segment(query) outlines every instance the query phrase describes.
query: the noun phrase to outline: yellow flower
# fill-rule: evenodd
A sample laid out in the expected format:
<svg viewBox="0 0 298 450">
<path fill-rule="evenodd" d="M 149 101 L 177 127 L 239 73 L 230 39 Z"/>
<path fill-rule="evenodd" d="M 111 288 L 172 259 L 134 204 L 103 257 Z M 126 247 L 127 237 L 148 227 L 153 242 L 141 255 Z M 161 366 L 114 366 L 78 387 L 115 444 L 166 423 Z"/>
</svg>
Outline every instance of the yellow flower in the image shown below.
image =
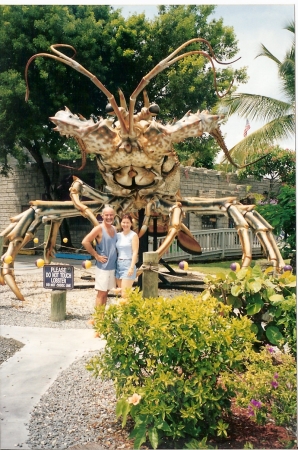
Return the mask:
<svg viewBox="0 0 298 450">
<path fill-rule="evenodd" d="M 141 398 L 141 396 L 136 393 L 135 393 L 130 397 L 128 399 L 128 403 L 135 405 L 136 405 L 140 402 Z"/>
<path fill-rule="evenodd" d="M 120 298 L 118 302 L 119 305 L 126 305 L 128 303 L 128 299 L 122 298 Z"/>
</svg>

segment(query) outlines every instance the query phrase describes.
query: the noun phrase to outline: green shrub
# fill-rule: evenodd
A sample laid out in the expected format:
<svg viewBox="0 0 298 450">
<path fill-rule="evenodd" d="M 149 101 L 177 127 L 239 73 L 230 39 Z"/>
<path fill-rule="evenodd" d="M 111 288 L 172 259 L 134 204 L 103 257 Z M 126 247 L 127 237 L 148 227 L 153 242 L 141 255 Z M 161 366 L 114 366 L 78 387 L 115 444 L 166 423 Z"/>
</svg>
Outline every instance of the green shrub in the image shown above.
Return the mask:
<svg viewBox="0 0 298 450">
<path fill-rule="evenodd" d="M 289 271 L 279 274 L 274 273 L 272 266 L 262 272 L 261 267 L 257 265 L 253 268 L 244 268 L 237 272 L 230 271 L 228 274 L 218 274 L 215 276 L 207 276 L 205 279 L 208 289 L 209 294 L 216 297 L 222 302 L 232 306 L 232 314 L 240 317 L 246 315 L 250 317 L 253 322 L 252 328 L 255 332 L 258 340 L 263 344 L 269 343 L 277 346 L 281 349 L 286 343 L 289 347 L 291 352 L 296 356 L 296 294 L 295 290 L 296 286 L 296 277 Z"/>
<path fill-rule="evenodd" d="M 236 404 L 242 407 L 248 408 L 248 412 L 252 419 L 259 424 L 264 424 L 273 419 L 276 424 L 280 426 L 295 426 L 297 418 L 297 400 L 296 363 L 293 357 L 268 345 L 259 352 L 250 353 L 246 360 L 244 357 L 245 370 L 242 374 L 234 370 L 232 374 L 223 373 L 222 380 L 227 388 L 236 391 Z"/>
<path fill-rule="evenodd" d="M 133 419 L 134 427 L 130 437 L 135 439 L 135 448 L 139 448 L 142 443 L 149 439 L 153 447 L 157 448 L 158 442 L 164 438 L 177 440 L 186 437 L 205 437 L 209 435 L 227 436 L 227 425 L 222 420 L 223 412 L 230 410 L 230 402 L 233 392 L 223 387 L 219 380 L 223 373 L 229 370 L 237 370 L 241 371 L 243 352 L 252 348 L 256 336 L 251 330 L 251 321 L 246 317 L 237 318 L 230 316 L 230 307 L 211 297 L 184 295 L 171 299 L 161 297 L 157 298 L 143 299 L 138 291 L 133 291 L 127 301 L 119 305 L 110 306 L 102 318 L 102 310 L 97 310 L 94 316 L 96 329 L 106 341 L 106 346 L 102 353 L 92 359 L 86 368 L 97 376 L 106 377 L 113 380 L 116 388 L 117 403 L 116 412 L 118 417 L 122 416 L 122 425 L 125 426 L 128 415 Z"/>
</svg>

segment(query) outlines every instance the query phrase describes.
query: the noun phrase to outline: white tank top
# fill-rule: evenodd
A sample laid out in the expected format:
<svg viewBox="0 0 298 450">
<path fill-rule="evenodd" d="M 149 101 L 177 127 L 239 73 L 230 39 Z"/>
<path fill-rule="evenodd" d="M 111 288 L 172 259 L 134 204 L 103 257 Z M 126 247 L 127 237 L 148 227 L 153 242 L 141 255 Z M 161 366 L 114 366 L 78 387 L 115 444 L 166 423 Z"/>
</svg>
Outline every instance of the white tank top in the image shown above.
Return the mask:
<svg viewBox="0 0 298 450">
<path fill-rule="evenodd" d="M 125 235 L 121 232 L 117 233 L 117 239 L 116 246 L 119 260 L 120 259 L 127 259 L 131 260 L 133 252 L 132 251 L 132 240 L 134 236 L 136 233 L 135 232 L 131 230 L 127 235 Z"/>
</svg>

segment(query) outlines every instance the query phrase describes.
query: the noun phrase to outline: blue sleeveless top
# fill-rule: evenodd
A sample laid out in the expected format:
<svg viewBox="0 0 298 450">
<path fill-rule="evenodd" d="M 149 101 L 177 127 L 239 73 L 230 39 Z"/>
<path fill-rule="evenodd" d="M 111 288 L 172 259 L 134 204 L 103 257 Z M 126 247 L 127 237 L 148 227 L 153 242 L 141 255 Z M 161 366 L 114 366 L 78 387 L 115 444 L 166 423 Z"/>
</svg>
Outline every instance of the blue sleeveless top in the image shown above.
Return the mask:
<svg viewBox="0 0 298 450">
<path fill-rule="evenodd" d="M 125 235 L 121 232 L 117 233 L 117 241 L 116 245 L 119 259 L 124 259 L 131 260 L 133 252 L 132 251 L 132 241 L 133 237 L 136 233 L 135 232 L 131 230 L 127 235 Z"/>
<path fill-rule="evenodd" d="M 102 238 L 100 244 L 96 243 L 96 248 L 95 246 L 96 252 L 100 255 L 104 255 L 108 257 L 107 262 L 103 263 L 96 261 L 96 265 L 99 269 L 108 270 L 112 270 L 116 269 L 117 253 L 116 248 L 117 234 L 115 229 L 113 226 L 114 232 L 114 237 L 111 237 L 106 230 L 104 226 L 102 226 Z"/>
</svg>

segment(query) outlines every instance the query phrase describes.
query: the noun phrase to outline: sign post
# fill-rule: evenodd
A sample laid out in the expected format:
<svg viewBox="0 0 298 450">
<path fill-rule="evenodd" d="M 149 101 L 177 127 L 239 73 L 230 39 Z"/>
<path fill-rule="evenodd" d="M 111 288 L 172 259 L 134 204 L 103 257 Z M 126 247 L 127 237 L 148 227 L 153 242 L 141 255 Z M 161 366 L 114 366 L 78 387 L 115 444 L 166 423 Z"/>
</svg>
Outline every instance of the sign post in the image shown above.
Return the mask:
<svg viewBox="0 0 298 450">
<path fill-rule="evenodd" d="M 73 289 L 74 281 L 74 267 L 69 265 L 56 265 L 53 264 L 49 265 L 44 265 L 43 280 L 43 287 L 47 289 Z"/>
<path fill-rule="evenodd" d="M 51 300 L 51 314 L 50 319 L 53 321 L 60 321 L 65 320 L 66 314 L 66 289 L 73 289 L 74 283 L 74 267 L 67 265 L 52 265 L 44 265 L 43 280 L 43 284 L 44 288 L 48 289 L 52 289 Z"/>
</svg>

